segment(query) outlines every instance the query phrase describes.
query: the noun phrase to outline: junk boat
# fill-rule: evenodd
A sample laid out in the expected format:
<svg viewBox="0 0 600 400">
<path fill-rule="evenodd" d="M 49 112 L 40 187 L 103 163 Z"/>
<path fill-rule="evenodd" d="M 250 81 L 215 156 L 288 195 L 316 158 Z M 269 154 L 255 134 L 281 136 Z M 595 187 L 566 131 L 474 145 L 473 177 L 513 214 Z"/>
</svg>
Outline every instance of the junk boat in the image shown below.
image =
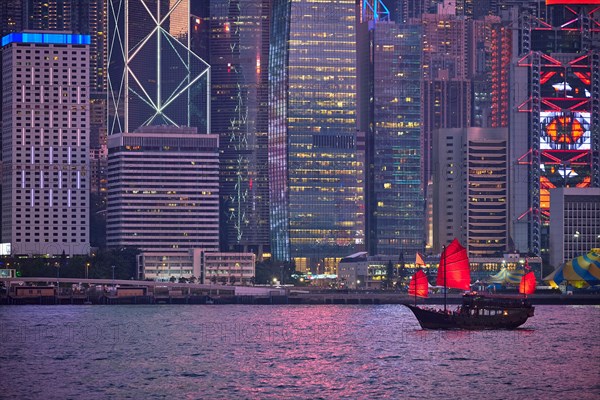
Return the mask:
<svg viewBox="0 0 600 400">
<path fill-rule="evenodd" d="M 416 297 L 427 297 L 429 284 L 426 276 L 421 269 L 412 277 L 409 286 L 409 294 L 415 295 L 415 304 L 405 304 L 413 313 L 423 329 L 469 329 L 473 330 L 494 329 L 514 329 L 525 323 L 529 317 L 534 316 L 534 308 L 525 295 L 534 293 L 536 280 L 532 271 L 524 275 L 519 286 L 519 291 L 524 296 L 512 296 L 486 295 L 474 292 L 464 293 L 462 305 L 455 311 L 450 311 L 447 307 L 447 288 L 454 288 L 466 291 L 470 289 L 470 276 L 469 263 L 466 251 L 456 239 L 443 250 L 438 271 L 437 284 L 444 287 L 444 309 L 433 309 L 416 305 Z"/>
</svg>

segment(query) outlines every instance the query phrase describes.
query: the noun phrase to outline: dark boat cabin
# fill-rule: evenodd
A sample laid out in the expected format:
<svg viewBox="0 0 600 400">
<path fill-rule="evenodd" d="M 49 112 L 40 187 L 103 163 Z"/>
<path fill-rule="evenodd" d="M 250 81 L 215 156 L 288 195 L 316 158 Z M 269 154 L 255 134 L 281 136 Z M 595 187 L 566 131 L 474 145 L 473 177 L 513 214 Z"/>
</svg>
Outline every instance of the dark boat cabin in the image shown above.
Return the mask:
<svg viewBox="0 0 600 400">
<path fill-rule="evenodd" d="M 496 296 L 492 296 L 473 293 L 464 294 L 462 308 L 463 312 L 467 312 L 471 310 L 498 310 L 520 308 L 527 308 L 531 307 L 530 301 L 526 298 L 522 297 Z"/>
</svg>

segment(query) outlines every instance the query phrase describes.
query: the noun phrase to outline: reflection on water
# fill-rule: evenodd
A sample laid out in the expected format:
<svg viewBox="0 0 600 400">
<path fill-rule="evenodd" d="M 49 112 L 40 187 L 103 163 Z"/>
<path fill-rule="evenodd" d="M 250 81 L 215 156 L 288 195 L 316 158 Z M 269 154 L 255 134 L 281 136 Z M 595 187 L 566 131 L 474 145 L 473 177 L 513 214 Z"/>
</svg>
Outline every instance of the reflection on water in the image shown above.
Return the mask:
<svg viewBox="0 0 600 400">
<path fill-rule="evenodd" d="M 537 306 L 536 313 L 521 329 L 510 331 L 422 331 L 408 309 L 400 305 L 368 306 L 229 306 L 174 305 L 138 306 L 0 306 L 0 389 L 1 397 L 36 398 L 313 398 L 459 398 L 600 398 L 600 345 L 597 339 L 600 326 L 600 306 Z"/>
</svg>

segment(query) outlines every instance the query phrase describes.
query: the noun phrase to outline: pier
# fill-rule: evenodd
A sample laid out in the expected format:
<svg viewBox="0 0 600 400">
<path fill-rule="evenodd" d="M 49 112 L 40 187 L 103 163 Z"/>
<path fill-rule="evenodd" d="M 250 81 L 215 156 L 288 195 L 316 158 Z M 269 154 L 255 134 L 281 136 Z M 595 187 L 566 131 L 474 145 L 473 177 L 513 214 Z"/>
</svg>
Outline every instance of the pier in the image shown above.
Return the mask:
<svg viewBox="0 0 600 400">
<path fill-rule="evenodd" d="M 37 277 L 24 277 L 20 278 L 0 278 L 5 286 L 0 293 L 0 304 L 8 305 L 29 304 L 102 304 L 106 305 L 129 304 L 325 304 L 345 304 L 352 305 L 413 303 L 415 298 L 403 292 L 379 290 L 342 290 L 296 287 L 248 286 L 238 286 L 129 280 L 61 278 Z M 570 295 L 541 293 L 528 296 L 533 304 L 580 305 L 600 305 L 600 293 L 577 293 Z M 442 304 L 444 295 L 440 294 L 432 294 L 427 299 L 416 299 L 419 304 Z M 448 304 L 461 304 L 462 296 L 458 293 L 452 293 L 447 296 Z"/>
<path fill-rule="evenodd" d="M 30 277 L 21 278 L 0 278 L 5 286 L 0 293 L 0 304 L 205 304 L 247 302 L 252 304 L 257 303 L 270 304 L 273 298 L 279 298 L 285 295 L 285 290 L 267 287 L 252 287 L 166 282 L 131 280 Z"/>
</svg>

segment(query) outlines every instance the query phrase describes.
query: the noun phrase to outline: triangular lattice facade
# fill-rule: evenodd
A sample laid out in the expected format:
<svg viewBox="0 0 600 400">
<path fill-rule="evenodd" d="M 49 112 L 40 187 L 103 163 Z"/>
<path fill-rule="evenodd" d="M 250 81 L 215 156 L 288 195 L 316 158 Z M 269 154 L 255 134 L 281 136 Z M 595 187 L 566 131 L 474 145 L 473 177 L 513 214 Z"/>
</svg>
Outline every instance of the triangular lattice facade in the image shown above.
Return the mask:
<svg viewBox="0 0 600 400">
<path fill-rule="evenodd" d="M 197 126 L 200 133 L 209 132 L 209 95 L 210 67 L 206 62 L 190 50 L 190 25 L 189 0 L 110 0 L 108 7 L 108 88 L 108 126 L 109 134 L 133 131 L 141 126 L 152 125 Z"/>
</svg>

